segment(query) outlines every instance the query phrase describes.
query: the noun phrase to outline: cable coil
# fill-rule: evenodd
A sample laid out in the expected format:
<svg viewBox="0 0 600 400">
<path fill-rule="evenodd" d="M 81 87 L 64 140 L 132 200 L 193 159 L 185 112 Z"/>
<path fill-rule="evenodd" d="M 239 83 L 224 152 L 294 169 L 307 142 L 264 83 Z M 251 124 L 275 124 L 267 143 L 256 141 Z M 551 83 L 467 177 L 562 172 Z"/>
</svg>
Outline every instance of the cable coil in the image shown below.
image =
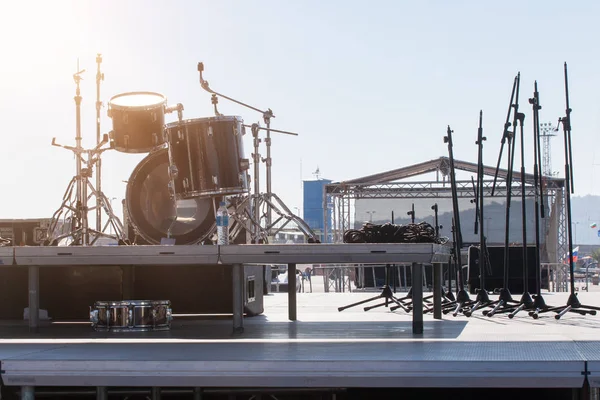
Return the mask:
<svg viewBox="0 0 600 400">
<path fill-rule="evenodd" d="M 425 221 L 417 224 L 398 225 L 389 223 L 380 225 L 369 223 L 365 223 L 361 229 L 351 229 L 344 232 L 343 239 L 344 243 L 432 243 L 443 244 L 447 242 L 449 238 L 436 236 L 434 227 Z"/>
</svg>

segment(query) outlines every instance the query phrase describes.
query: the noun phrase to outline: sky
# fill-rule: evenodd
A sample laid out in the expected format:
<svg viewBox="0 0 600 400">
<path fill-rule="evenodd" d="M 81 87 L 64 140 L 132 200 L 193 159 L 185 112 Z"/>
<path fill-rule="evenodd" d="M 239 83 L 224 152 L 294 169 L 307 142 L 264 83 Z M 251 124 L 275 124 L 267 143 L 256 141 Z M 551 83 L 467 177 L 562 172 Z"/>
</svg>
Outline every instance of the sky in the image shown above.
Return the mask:
<svg viewBox="0 0 600 400">
<path fill-rule="evenodd" d="M 291 209 L 302 207 L 302 181 L 314 179 L 317 167 L 322 177 L 339 182 L 448 155 L 443 139 L 448 125 L 454 130 L 454 154 L 457 159 L 476 162 L 476 138 L 479 109 L 484 112 L 484 163 L 495 165 L 514 76 L 521 71 L 520 111 L 525 111 L 527 168 L 532 168 L 532 114 L 527 99 L 532 96 L 534 79 L 538 81 L 542 107 L 540 121 L 556 123 L 564 113 L 563 63 L 568 61 L 576 196 L 600 193 L 600 154 L 596 151 L 600 121 L 600 55 L 598 48 L 600 4 L 594 0 L 565 3 L 553 0 L 488 2 L 476 1 L 274 1 L 75 1 L 71 0 L 0 2 L 0 36 L 2 40 L 2 60 L 0 64 L 0 121 L 3 131 L 0 147 L 0 218 L 48 218 L 60 206 L 63 193 L 76 170 L 72 152 L 50 145 L 53 137 L 61 144 L 74 145 L 75 129 L 74 75 L 78 61 L 84 72 L 81 84 L 83 145 L 90 148 L 96 141 L 96 53 L 102 53 L 101 132 L 108 133 L 112 128 L 106 105 L 112 96 L 129 91 L 152 91 L 164 94 L 170 103 L 183 103 L 185 119 L 213 116 L 210 95 L 199 86 L 197 62 L 205 63 L 205 77 L 214 90 L 261 109 L 273 109 L 272 128 L 296 132 L 298 136 L 272 134 L 273 189 Z M 103 190 L 119 212 L 129 175 L 145 155 L 108 151 L 103 154 Z M 223 115 L 241 115 L 246 123 L 261 122 L 261 114 L 221 98 L 218 108 Z M 552 140 L 553 170 L 564 176 L 564 151 L 561 135 Z M 246 158 L 252 153 L 250 134 L 244 138 Z M 261 191 L 265 190 L 264 164 L 261 168 Z M 259 152 L 266 157 L 264 141 Z"/>
</svg>

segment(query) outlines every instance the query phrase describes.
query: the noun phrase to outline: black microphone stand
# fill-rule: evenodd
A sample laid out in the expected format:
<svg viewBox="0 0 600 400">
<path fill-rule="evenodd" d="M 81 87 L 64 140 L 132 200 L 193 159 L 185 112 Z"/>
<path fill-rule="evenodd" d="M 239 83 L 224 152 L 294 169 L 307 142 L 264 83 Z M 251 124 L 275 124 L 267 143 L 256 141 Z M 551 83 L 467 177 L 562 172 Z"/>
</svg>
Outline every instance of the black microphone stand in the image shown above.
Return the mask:
<svg viewBox="0 0 600 400">
<path fill-rule="evenodd" d="M 452 200 L 453 210 L 453 251 L 452 256 L 456 270 L 457 288 L 456 300 L 445 305 L 443 312 L 447 313 L 454 309 L 453 316 L 457 316 L 460 311 L 473 303 L 464 287 L 463 273 L 462 268 L 461 251 L 463 242 L 462 237 L 460 221 L 460 212 L 459 207 L 454 163 L 452 134 L 453 132 L 449 125 L 447 129 L 447 134 L 444 138 L 444 142 L 448 144 L 449 160 L 449 172 L 451 183 Z"/>
<path fill-rule="evenodd" d="M 516 91 L 518 99 L 518 91 L 517 87 L 519 80 L 519 76 L 515 76 L 514 80 L 508 110 L 505 122 L 501 141 L 501 145 L 498 157 L 497 165 L 492 187 L 491 196 L 493 196 L 495 192 L 496 183 L 504 149 L 504 145 L 509 137 L 509 129 L 511 125 L 510 120 L 511 112 L 513 109 L 515 93 Z"/>
<path fill-rule="evenodd" d="M 522 228 L 522 244 L 523 248 L 522 252 L 523 286 L 523 293 L 518 305 L 515 310 L 508 315 L 511 319 L 518 313 L 524 309 L 528 310 L 535 309 L 534 301 L 529 292 L 529 272 L 527 243 L 526 202 L 525 165 L 524 130 L 524 123 L 525 115 L 522 113 L 518 113 L 517 117 L 518 117 L 520 128 L 520 145 L 521 167 L 520 171 L 521 181 L 521 198 Z"/>
<path fill-rule="evenodd" d="M 571 120 L 570 115 L 572 111 L 569 102 L 567 63 L 565 61 L 564 66 L 565 98 L 566 108 L 566 115 L 559 119 L 559 124 L 562 122 L 564 138 L 565 160 L 565 187 L 566 209 L 568 232 L 568 249 L 570 280 L 570 294 L 566 306 L 547 308 L 546 310 L 534 312 L 532 316 L 536 318 L 538 314 L 545 312 L 552 311 L 558 312 L 554 318 L 559 319 L 568 312 L 575 312 L 581 314 L 588 314 L 595 315 L 597 310 L 600 310 L 600 307 L 581 304 L 575 291 L 573 250 L 572 218 L 571 209 L 571 195 L 574 191 L 572 163 L 571 134 Z"/>
<path fill-rule="evenodd" d="M 534 93 L 533 98 L 529 99 L 530 104 L 532 104 L 533 114 L 533 132 L 534 154 L 534 197 L 535 239 L 535 265 L 536 287 L 536 293 L 534 296 L 534 311 L 530 312 L 530 316 L 538 315 L 539 312 L 548 309 L 544 299 L 541 293 L 541 267 L 540 244 L 540 217 L 544 219 L 544 195 L 541 176 L 541 149 L 539 119 L 539 111 L 542 107 L 540 104 L 537 80 L 534 83 Z"/>
<path fill-rule="evenodd" d="M 476 212 L 474 229 L 474 233 L 479 235 L 479 253 L 478 264 L 480 283 L 480 287 L 477 292 L 475 303 L 469 310 L 465 310 L 463 314 L 468 317 L 475 311 L 480 308 L 488 306 L 492 302 L 485 287 L 485 274 L 490 272 L 491 269 L 487 247 L 486 238 L 484 234 L 484 191 L 483 142 L 487 139 L 483 135 L 482 119 L 483 113 L 480 109 L 479 120 L 478 135 L 476 143 L 478 147 L 478 158 L 477 181 L 475 188 L 475 194 Z"/>
<path fill-rule="evenodd" d="M 514 166 L 515 138 L 517 131 L 517 124 L 519 120 L 518 110 L 519 104 L 520 71 L 516 78 L 515 102 L 512 104 L 513 110 L 513 131 L 511 132 L 505 128 L 505 133 L 508 144 L 508 163 L 506 183 L 506 200 L 505 223 L 505 237 L 504 248 L 503 271 L 503 287 L 499 291 L 499 298 L 495 304 L 494 308 L 486 312 L 484 310 L 484 315 L 491 317 L 501 309 L 512 308 L 513 303 L 519 303 L 513 299 L 508 287 L 509 279 L 509 273 L 510 225 L 510 211 L 512 195 L 513 168 Z"/>
</svg>

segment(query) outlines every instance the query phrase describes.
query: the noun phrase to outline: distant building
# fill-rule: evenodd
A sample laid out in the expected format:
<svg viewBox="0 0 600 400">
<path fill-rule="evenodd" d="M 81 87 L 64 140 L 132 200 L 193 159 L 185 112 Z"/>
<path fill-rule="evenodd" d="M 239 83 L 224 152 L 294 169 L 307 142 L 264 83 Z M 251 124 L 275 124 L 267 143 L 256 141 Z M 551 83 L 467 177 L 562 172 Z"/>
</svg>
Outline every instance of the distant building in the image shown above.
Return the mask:
<svg viewBox="0 0 600 400">
<path fill-rule="evenodd" d="M 323 195 L 324 187 L 332 182 L 331 180 L 323 179 L 303 181 L 303 219 L 320 239 L 324 243 L 331 242 L 331 236 L 324 238 L 324 218 Z M 327 204 L 327 215 L 329 220 L 331 220 L 333 207 L 332 204 Z"/>
</svg>

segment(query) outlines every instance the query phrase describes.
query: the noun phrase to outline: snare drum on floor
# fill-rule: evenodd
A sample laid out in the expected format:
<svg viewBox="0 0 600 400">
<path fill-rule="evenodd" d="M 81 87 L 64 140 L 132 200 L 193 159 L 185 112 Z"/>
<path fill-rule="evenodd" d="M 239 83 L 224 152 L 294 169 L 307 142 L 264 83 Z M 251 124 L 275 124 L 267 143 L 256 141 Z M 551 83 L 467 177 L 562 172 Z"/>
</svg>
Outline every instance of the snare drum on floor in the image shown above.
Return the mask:
<svg viewBox="0 0 600 400">
<path fill-rule="evenodd" d="M 108 115 L 112 118 L 113 129 L 110 134 L 113 148 L 118 151 L 128 153 L 147 153 L 165 143 L 164 134 L 164 127 L 166 99 L 162 94 L 151 92 L 129 92 L 117 95 L 111 98 L 108 105 Z"/>
<path fill-rule="evenodd" d="M 169 330 L 172 318 L 171 302 L 167 300 L 124 300 L 122 301 L 97 301 L 90 310 L 90 321 L 94 329 L 98 331 L 124 332 L 129 331 L 154 331 Z"/>
</svg>

